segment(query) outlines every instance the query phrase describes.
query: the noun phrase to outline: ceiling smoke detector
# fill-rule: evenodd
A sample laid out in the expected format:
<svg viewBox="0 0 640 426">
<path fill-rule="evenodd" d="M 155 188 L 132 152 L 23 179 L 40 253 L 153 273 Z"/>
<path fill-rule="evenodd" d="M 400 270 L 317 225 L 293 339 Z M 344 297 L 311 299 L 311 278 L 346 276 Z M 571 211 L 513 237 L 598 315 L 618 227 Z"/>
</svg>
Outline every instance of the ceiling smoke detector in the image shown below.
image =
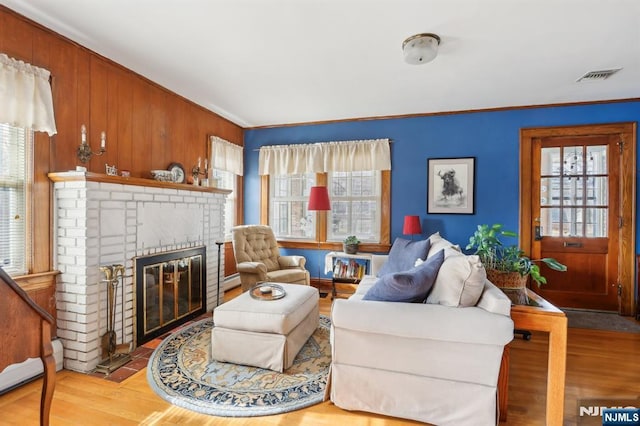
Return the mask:
<svg viewBox="0 0 640 426">
<path fill-rule="evenodd" d="M 586 81 L 591 81 L 604 80 L 622 69 L 621 67 L 616 69 L 602 70 L 596 71 L 592 71 L 588 72 L 575 81 L 577 82 Z"/>
</svg>

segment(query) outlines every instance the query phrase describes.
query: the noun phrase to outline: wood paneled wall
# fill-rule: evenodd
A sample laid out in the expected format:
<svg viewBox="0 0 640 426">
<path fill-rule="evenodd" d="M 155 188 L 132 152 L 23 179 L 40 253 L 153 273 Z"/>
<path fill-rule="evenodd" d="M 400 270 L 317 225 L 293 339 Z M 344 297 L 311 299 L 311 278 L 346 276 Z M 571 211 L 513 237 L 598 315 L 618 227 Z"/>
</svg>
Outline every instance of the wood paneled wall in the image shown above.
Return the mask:
<svg viewBox="0 0 640 426">
<path fill-rule="evenodd" d="M 34 241 L 31 273 L 48 271 L 52 269 L 51 236 L 51 185 L 46 174 L 50 172 L 71 170 L 80 164 L 75 153 L 80 140 L 80 126 L 87 125 L 88 141 L 94 150 L 98 149 L 102 130 L 107 132 L 107 151 L 102 157 L 93 157 L 86 167 L 92 172 L 105 173 L 105 164 L 116 165 L 119 170 L 130 170 L 132 177 L 148 177 L 151 169 L 166 169 L 171 162 L 182 163 L 187 173 L 199 158 L 206 156 L 207 135 L 213 134 L 239 145 L 243 145 L 243 128 L 203 108 L 125 68 L 27 19 L 5 7 L 0 5 L 0 52 L 12 57 L 49 70 L 52 75 L 53 98 L 58 134 L 50 138 L 44 133 L 36 133 L 34 196 Z"/>
</svg>

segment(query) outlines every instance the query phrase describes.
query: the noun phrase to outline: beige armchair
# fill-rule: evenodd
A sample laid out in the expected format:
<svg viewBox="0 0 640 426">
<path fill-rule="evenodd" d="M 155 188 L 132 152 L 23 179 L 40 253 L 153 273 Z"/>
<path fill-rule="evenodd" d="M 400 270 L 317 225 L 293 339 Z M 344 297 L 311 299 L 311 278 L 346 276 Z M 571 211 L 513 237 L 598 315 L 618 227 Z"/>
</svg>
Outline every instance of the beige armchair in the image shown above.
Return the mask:
<svg viewBox="0 0 640 426">
<path fill-rule="evenodd" d="M 245 291 L 251 288 L 256 282 L 265 281 L 310 285 L 310 274 L 305 268 L 306 259 L 302 256 L 281 256 L 273 231 L 268 225 L 242 225 L 232 228 L 232 242 L 238 271 L 240 275 L 242 290 Z"/>
</svg>

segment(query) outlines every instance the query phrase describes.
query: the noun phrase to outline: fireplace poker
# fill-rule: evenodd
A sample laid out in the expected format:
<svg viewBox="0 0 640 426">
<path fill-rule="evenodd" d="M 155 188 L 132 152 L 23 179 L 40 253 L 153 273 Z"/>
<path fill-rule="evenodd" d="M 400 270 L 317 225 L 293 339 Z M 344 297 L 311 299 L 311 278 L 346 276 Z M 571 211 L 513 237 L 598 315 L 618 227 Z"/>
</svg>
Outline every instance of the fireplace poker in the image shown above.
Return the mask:
<svg viewBox="0 0 640 426">
<path fill-rule="evenodd" d="M 221 251 L 221 247 L 224 243 L 220 241 L 216 241 L 215 243 L 218 247 L 218 251 L 217 270 L 217 302 L 216 306 L 220 306 L 220 273 Z"/>
</svg>

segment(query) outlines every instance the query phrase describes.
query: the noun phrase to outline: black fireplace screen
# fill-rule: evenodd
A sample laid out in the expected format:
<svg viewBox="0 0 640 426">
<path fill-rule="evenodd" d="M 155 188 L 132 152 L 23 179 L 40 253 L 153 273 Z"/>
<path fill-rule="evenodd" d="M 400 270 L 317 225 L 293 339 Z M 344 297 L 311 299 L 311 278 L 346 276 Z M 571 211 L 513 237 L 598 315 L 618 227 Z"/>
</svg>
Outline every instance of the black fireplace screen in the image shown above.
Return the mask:
<svg viewBox="0 0 640 426">
<path fill-rule="evenodd" d="M 189 320 L 205 312 L 206 308 L 206 252 L 205 247 L 198 247 L 136 258 L 136 305 L 137 345 L 142 344 Z"/>
</svg>

